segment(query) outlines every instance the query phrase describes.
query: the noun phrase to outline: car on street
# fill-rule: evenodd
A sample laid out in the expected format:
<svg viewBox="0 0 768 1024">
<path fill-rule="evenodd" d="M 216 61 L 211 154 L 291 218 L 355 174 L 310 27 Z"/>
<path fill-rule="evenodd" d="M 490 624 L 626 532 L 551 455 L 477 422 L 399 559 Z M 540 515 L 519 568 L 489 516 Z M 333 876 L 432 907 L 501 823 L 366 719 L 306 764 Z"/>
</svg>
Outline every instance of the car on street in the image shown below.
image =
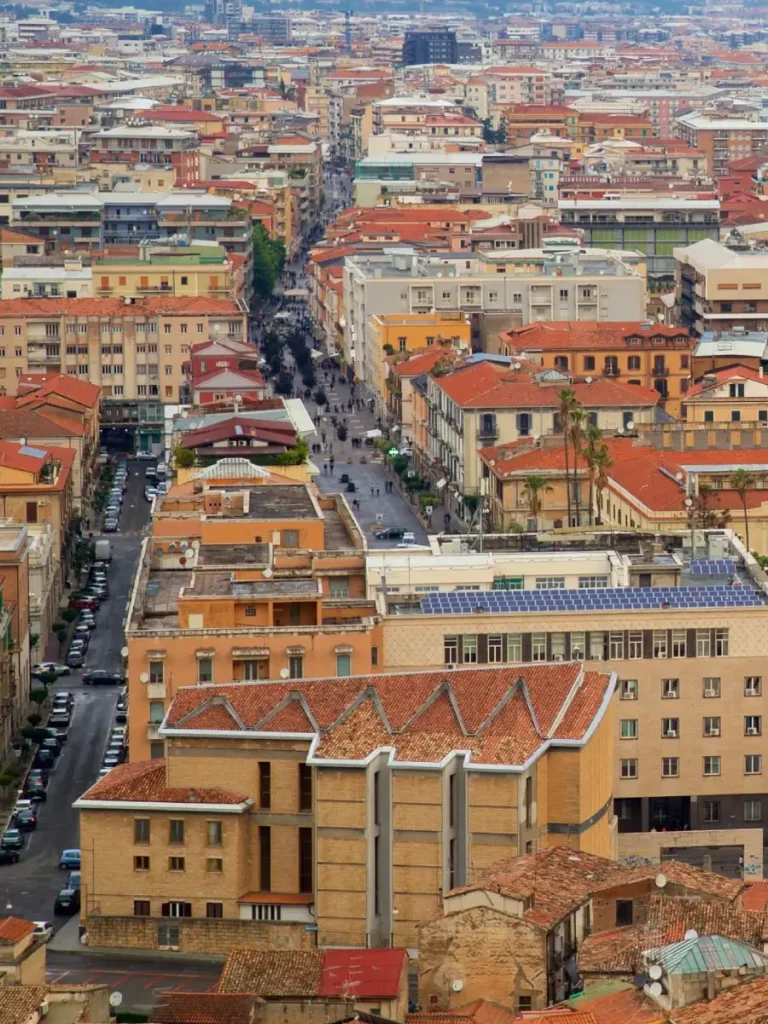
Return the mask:
<svg viewBox="0 0 768 1024">
<path fill-rule="evenodd" d="M 42 742 L 40 749 L 49 750 L 57 757 L 61 754 L 61 744 L 57 738 L 53 736 L 50 736 Z"/>
<path fill-rule="evenodd" d="M 34 921 L 35 929 L 33 933 L 33 939 L 44 942 L 48 942 L 52 936 L 54 931 L 53 925 L 49 922 L 45 921 Z"/>
<path fill-rule="evenodd" d="M 102 768 L 114 768 L 119 764 L 119 760 L 117 756 L 108 754 L 108 755 L 104 757 L 102 764 Z"/>
<path fill-rule="evenodd" d="M 87 625 L 92 630 L 96 627 L 96 619 L 94 613 L 89 611 L 83 610 L 80 614 L 77 620 L 77 624 Z"/>
<path fill-rule="evenodd" d="M 65 729 L 69 727 L 71 720 L 71 714 L 67 711 L 63 711 L 54 710 L 52 714 L 49 716 L 48 725 L 50 727 L 54 727 L 57 729 Z"/>
<path fill-rule="evenodd" d="M 69 652 L 66 659 L 67 665 L 71 668 L 81 668 L 84 663 L 84 653 L 82 649 L 77 649 Z"/>
<path fill-rule="evenodd" d="M 87 684 L 96 685 L 125 685 L 125 677 L 120 673 L 112 672 L 102 669 L 94 669 L 83 674 L 83 682 Z"/>
<path fill-rule="evenodd" d="M 37 813 L 31 808 L 19 811 L 14 815 L 16 827 L 22 831 L 31 831 L 37 829 Z"/>
<path fill-rule="evenodd" d="M 100 603 L 96 597 L 79 593 L 74 595 L 70 598 L 69 605 L 71 607 L 78 610 L 88 609 L 92 610 L 98 608 Z"/>
<path fill-rule="evenodd" d="M 116 532 L 118 527 L 118 520 L 115 518 L 110 518 L 104 520 L 104 532 Z"/>
<path fill-rule="evenodd" d="M 146 460 L 153 460 L 157 457 L 154 454 L 148 451 L 138 451 L 135 456 L 136 459 L 141 461 Z"/>
<path fill-rule="evenodd" d="M 18 863 L 20 859 L 20 854 L 17 850 L 6 848 L 0 848 L 0 865 Z"/>
<path fill-rule="evenodd" d="M 75 701 L 74 694 L 70 691 L 58 690 L 53 693 L 54 705 L 61 703 L 65 703 L 70 708 L 74 705 Z"/>
<path fill-rule="evenodd" d="M 59 869 L 80 870 L 80 848 L 69 848 L 63 850 L 59 859 Z"/>
<path fill-rule="evenodd" d="M 33 780 L 25 784 L 24 792 L 26 796 L 34 802 L 45 802 L 47 798 L 46 786 L 41 781 Z"/>
<path fill-rule="evenodd" d="M 391 539 L 398 540 L 404 537 L 406 531 L 402 528 L 394 526 L 389 527 L 383 527 L 374 529 L 374 535 L 376 539 L 383 540 Z"/>
<path fill-rule="evenodd" d="M 151 502 L 158 494 L 158 490 L 154 487 L 146 486 L 144 490 L 144 496 L 146 500 Z"/>
<path fill-rule="evenodd" d="M 54 908 L 54 914 L 59 915 L 74 915 L 80 908 L 80 895 L 79 890 L 65 888 L 60 891 L 55 899 Z"/>
<path fill-rule="evenodd" d="M 73 635 L 75 637 L 86 637 L 90 638 L 91 630 L 89 626 L 82 624 L 76 624 Z"/>
<path fill-rule="evenodd" d="M 54 662 L 35 663 L 32 667 L 31 673 L 33 677 L 38 678 L 42 675 L 50 671 L 54 672 L 58 676 L 69 674 L 69 668 L 65 665 Z"/>
<path fill-rule="evenodd" d="M 22 833 L 18 828 L 9 828 L 3 833 L 0 842 L 0 849 L 11 850 L 19 850 L 23 848 L 24 840 Z"/>
<path fill-rule="evenodd" d="M 45 768 L 49 770 L 53 768 L 55 761 L 53 753 L 49 750 L 40 749 L 35 757 L 34 766 L 36 767 Z"/>
<path fill-rule="evenodd" d="M 78 869 L 70 872 L 67 883 L 67 888 L 74 889 L 79 891 L 81 888 L 81 873 Z"/>
</svg>

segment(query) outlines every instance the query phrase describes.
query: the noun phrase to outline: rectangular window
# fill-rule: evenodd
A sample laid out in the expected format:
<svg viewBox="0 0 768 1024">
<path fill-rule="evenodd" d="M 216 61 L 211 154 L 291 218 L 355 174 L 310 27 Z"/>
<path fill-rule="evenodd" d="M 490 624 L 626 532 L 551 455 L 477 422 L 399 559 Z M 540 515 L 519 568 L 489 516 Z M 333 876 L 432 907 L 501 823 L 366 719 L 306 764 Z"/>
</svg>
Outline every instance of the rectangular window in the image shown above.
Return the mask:
<svg viewBox="0 0 768 1024">
<path fill-rule="evenodd" d="M 464 663 L 477 663 L 478 653 L 478 640 L 477 635 L 468 635 L 464 634 L 462 642 L 462 659 Z"/>
<path fill-rule="evenodd" d="M 299 861 L 299 893 L 311 893 L 313 889 L 313 830 L 309 827 L 303 827 L 298 829 Z"/>
<path fill-rule="evenodd" d="M 197 659 L 198 667 L 198 683 L 209 683 L 213 681 L 213 659 L 210 657 L 200 657 Z"/>
<path fill-rule="evenodd" d="M 561 661 L 565 659 L 565 653 L 566 647 L 565 642 L 566 638 L 566 634 L 561 632 L 550 633 L 550 656 L 552 661 Z"/>
<path fill-rule="evenodd" d="M 623 631 L 609 632 L 609 658 L 613 660 L 624 660 L 624 635 Z"/>
<path fill-rule="evenodd" d="M 259 826 L 259 851 L 260 873 L 260 891 L 267 892 L 271 890 L 271 826 Z"/>
<path fill-rule="evenodd" d="M 565 589 L 565 577 L 540 577 L 536 578 L 536 589 L 540 590 Z"/>
<path fill-rule="evenodd" d="M 142 819 L 134 819 L 134 844 L 150 844 L 150 820 L 141 818 Z"/>
<path fill-rule="evenodd" d="M 531 639 L 532 661 L 537 662 L 541 662 L 546 661 L 546 633 L 533 633 Z"/>
<path fill-rule="evenodd" d="M 183 857 L 173 856 L 168 858 L 168 865 L 169 871 L 181 872 L 185 871 L 185 858 Z"/>
<path fill-rule="evenodd" d="M 677 629 L 672 631 L 672 658 L 682 658 L 686 657 L 687 650 L 686 637 L 686 629 Z"/>
<path fill-rule="evenodd" d="M 676 757 L 666 757 L 662 759 L 662 777 L 669 778 L 679 776 L 679 759 Z"/>
<path fill-rule="evenodd" d="M 248 604 L 244 606 L 244 613 L 245 617 L 256 617 L 257 611 L 257 606 L 253 604 Z"/>
<path fill-rule="evenodd" d="M 336 658 L 336 676 L 349 676 L 352 674 L 351 669 L 351 655 L 348 653 L 337 653 Z"/>
<path fill-rule="evenodd" d="M 504 639 L 502 634 L 490 634 L 487 639 L 488 663 L 500 663 L 504 661 L 503 643 Z"/>
<path fill-rule="evenodd" d="M 444 660 L 445 664 L 456 664 L 458 661 L 458 636 L 452 635 L 444 636 Z"/>
<path fill-rule="evenodd" d="M 271 762 L 258 762 L 259 788 L 259 805 L 261 809 L 271 809 Z"/>
<path fill-rule="evenodd" d="M 706 737 L 719 737 L 721 728 L 721 720 L 719 716 L 705 716 L 703 719 L 703 735 Z"/>
<path fill-rule="evenodd" d="M 674 678 L 670 679 L 662 679 L 662 699 L 678 699 L 680 695 L 679 684 L 679 679 Z"/>
<path fill-rule="evenodd" d="M 727 657 L 729 654 L 729 628 L 717 628 L 715 631 L 715 644 L 714 657 Z"/>
<path fill-rule="evenodd" d="M 350 597 L 349 588 L 349 577 L 331 577 L 329 581 L 329 597 L 339 599 Z"/>
<path fill-rule="evenodd" d="M 744 818 L 745 822 L 758 822 L 762 820 L 762 805 L 761 800 L 757 799 L 744 800 Z"/>
<path fill-rule="evenodd" d="M 303 812 L 307 812 L 312 810 L 313 795 L 313 789 L 312 770 L 310 766 L 301 762 L 298 767 L 298 794 L 299 810 Z"/>
<path fill-rule="evenodd" d="M 662 738 L 679 738 L 679 718 L 662 718 Z"/>
<path fill-rule="evenodd" d="M 207 858 L 206 863 L 206 869 L 207 873 L 223 873 L 223 860 L 220 858 Z"/>
<path fill-rule="evenodd" d="M 638 681 L 634 679 L 624 679 L 620 681 L 620 700 L 637 700 L 638 696 Z"/>
<path fill-rule="evenodd" d="M 653 630 L 653 658 L 658 659 L 666 659 L 668 655 L 667 634 L 667 630 Z"/>
<path fill-rule="evenodd" d="M 584 660 L 586 657 L 586 632 L 572 632 L 570 636 L 571 638 L 571 650 L 570 654 L 571 660 Z"/>
<path fill-rule="evenodd" d="M 210 919 L 219 919 L 223 918 L 223 904 L 219 902 L 206 902 L 206 917 Z"/>
<path fill-rule="evenodd" d="M 762 770 L 762 756 L 759 754 L 749 754 L 744 756 L 744 774 L 751 775 L 761 774 Z"/>
<path fill-rule="evenodd" d="M 207 821 L 207 846 L 220 847 L 222 844 L 222 823 L 219 821 Z"/>
<path fill-rule="evenodd" d="M 696 629 L 696 657 L 711 657 L 711 634 L 709 629 Z"/>
<path fill-rule="evenodd" d="M 703 819 L 704 823 L 718 823 L 720 820 L 720 805 L 719 801 L 711 800 L 705 800 L 703 803 Z"/>
<path fill-rule="evenodd" d="M 621 759 L 620 764 L 620 774 L 622 779 L 636 779 L 638 776 L 638 764 L 637 759 Z"/>
<path fill-rule="evenodd" d="M 175 845 L 184 845 L 184 820 L 172 819 L 169 822 L 169 843 Z"/>
<path fill-rule="evenodd" d="M 162 684 L 164 681 L 164 661 L 160 660 L 149 660 L 149 683 Z"/>
<path fill-rule="evenodd" d="M 289 678 L 294 679 L 298 679 L 303 678 L 303 655 L 291 655 L 289 658 Z"/>
<path fill-rule="evenodd" d="M 744 734 L 750 736 L 761 735 L 762 731 L 762 717 L 759 715 L 747 715 L 744 719 Z"/>
<path fill-rule="evenodd" d="M 703 696 L 706 698 L 719 698 L 721 694 L 721 681 L 720 677 L 704 677 L 703 682 Z"/>
<path fill-rule="evenodd" d="M 605 637 L 603 632 L 596 632 L 594 631 L 589 633 L 589 658 L 593 660 L 602 660 L 604 657 Z"/>
<path fill-rule="evenodd" d="M 643 658 L 643 652 L 642 631 L 630 631 L 628 637 L 628 659 L 635 660 Z"/>
<path fill-rule="evenodd" d="M 280 546 L 288 548 L 298 548 L 299 544 L 299 530 L 283 530 L 281 533 L 281 542 Z"/>
<path fill-rule="evenodd" d="M 720 756 L 716 755 L 706 756 L 703 759 L 703 776 L 720 776 L 721 761 Z"/>
<path fill-rule="evenodd" d="M 608 576 L 589 575 L 591 576 L 580 576 L 578 579 L 578 585 L 579 589 L 599 589 L 608 587 Z"/>
<path fill-rule="evenodd" d="M 758 676 L 749 676 L 744 678 L 744 695 L 750 697 L 757 696 L 761 696 L 762 690 L 762 678 Z"/>
<path fill-rule="evenodd" d="M 134 856 L 134 870 L 139 871 L 148 871 L 150 867 L 150 860 L 149 856 Z"/>
<path fill-rule="evenodd" d="M 521 662 L 523 657 L 522 650 L 522 634 L 517 633 L 513 634 L 507 634 L 507 661 L 512 662 Z"/>
<path fill-rule="evenodd" d="M 629 899 L 616 899 L 616 927 L 628 926 L 633 924 L 633 900 Z"/>
<path fill-rule="evenodd" d="M 636 719 L 624 719 L 620 721 L 620 739 L 637 739 L 638 733 L 638 723 Z"/>
<path fill-rule="evenodd" d="M 150 916 L 150 900 L 134 900 L 134 916 Z"/>
<path fill-rule="evenodd" d="M 160 725 L 163 721 L 165 710 L 164 701 L 160 700 L 149 700 L 149 722 L 153 725 Z"/>
</svg>

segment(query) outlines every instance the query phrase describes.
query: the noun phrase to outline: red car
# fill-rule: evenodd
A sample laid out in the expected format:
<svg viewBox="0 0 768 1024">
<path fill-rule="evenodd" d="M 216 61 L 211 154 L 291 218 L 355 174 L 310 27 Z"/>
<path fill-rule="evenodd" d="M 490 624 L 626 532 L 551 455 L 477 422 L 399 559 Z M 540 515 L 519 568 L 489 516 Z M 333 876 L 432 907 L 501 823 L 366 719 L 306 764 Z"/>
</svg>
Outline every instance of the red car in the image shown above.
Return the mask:
<svg viewBox="0 0 768 1024">
<path fill-rule="evenodd" d="M 69 607 L 79 610 L 85 609 L 94 610 L 99 607 L 99 602 L 97 598 L 84 595 L 77 595 L 70 598 Z"/>
</svg>

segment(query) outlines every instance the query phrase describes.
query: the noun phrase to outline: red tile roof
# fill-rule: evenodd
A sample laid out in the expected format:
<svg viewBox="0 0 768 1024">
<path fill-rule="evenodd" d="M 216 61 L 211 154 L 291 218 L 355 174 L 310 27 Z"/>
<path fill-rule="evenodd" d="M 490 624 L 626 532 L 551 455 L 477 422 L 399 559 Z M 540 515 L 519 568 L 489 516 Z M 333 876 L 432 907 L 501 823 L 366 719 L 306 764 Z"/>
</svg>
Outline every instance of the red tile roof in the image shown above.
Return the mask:
<svg viewBox="0 0 768 1024">
<path fill-rule="evenodd" d="M 31 445 L 22 446 L 17 442 L 0 440 L 0 467 L 7 468 L 36 475 L 40 473 L 43 466 L 51 461 L 48 449 Z M 23 447 L 40 451 L 40 457 L 24 453 Z"/>
<path fill-rule="evenodd" d="M 224 705 L 250 730 L 273 732 L 272 712 L 297 701 L 315 726 L 308 735 L 317 734 L 312 759 L 331 759 L 358 762 L 380 747 L 394 748 L 396 761 L 436 763 L 456 749 L 469 750 L 473 763 L 515 765 L 541 753 L 547 742 L 583 740 L 591 724 L 600 718 L 613 686 L 608 675 L 586 670 L 577 662 L 559 665 L 447 670 L 354 677 L 189 687 L 178 690 L 168 714 L 168 728 L 187 730 L 198 729 L 197 717 L 212 707 Z"/>
<path fill-rule="evenodd" d="M 35 928 L 34 922 L 27 921 L 16 917 L 9 916 L 0 921 L 0 945 L 12 945 L 21 941 L 33 933 Z"/>
<path fill-rule="evenodd" d="M 588 350 L 624 349 L 628 347 L 627 337 L 637 336 L 647 341 L 654 337 L 674 338 L 688 335 L 687 329 L 659 324 L 648 326 L 638 322 L 601 322 L 546 321 L 529 324 L 500 334 L 501 340 L 517 351 Z M 689 339 L 687 346 L 680 346 L 683 351 L 695 348 L 695 339 Z"/>
<path fill-rule="evenodd" d="M 137 762 L 117 766 L 95 784 L 80 799 L 84 801 L 119 801 L 145 803 L 219 804 L 237 805 L 245 802 L 248 798 L 220 788 L 169 787 L 166 783 L 166 765 L 164 759 L 156 759 L 151 761 Z"/>
<path fill-rule="evenodd" d="M 59 395 L 85 407 L 93 408 L 97 406 L 101 395 L 100 387 L 87 381 L 81 380 L 69 374 L 27 374 L 20 377 L 18 383 L 19 391 L 32 392 L 37 396 Z M 20 401 L 20 406 L 25 403 Z"/>
<path fill-rule="evenodd" d="M 318 998 L 345 997 L 355 1000 L 382 999 L 395 999 L 399 994 L 408 963 L 408 957 L 406 949 L 329 949 L 324 952 L 321 977 L 317 993 Z"/>
<path fill-rule="evenodd" d="M 74 317 L 79 316 L 127 316 L 201 314 L 233 315 L 240 318 L 242 314 L 234 301 L 204 297 L 153 296 L 139 299 L 126 306 L 124 299 L 67 298 L 32 298 L 3 300 L 0 304 L 0 317 L 21 318 L 58 317 L 62 315 Z"/>
<path fill-rule="evenodd" d="M 711 372 L 691 387 L 685 396 L 685 402 L 704 394 L 728 381 L 750 381 L 757 382 L 768 388 L 768 380 L 759 371 L 740 365 L 736 365 Z"/>
<path fill-rule="evenodd" d="M 611 986 L 611 990 L 603 994 L 591 996 L 589 987 L 583 997 L 568 1002 L 574 1011 L 591 1013 L 598 1024 L 664 1024 L 669 1018 L 654 1000 L 639 991 L 630 983 L 617 988 Z M 747 1024 L 743 1020 L 739 1024 Z M 602 991 L 602 985 L 597 991 Z"/>
<path fill-rule="evenodd" d="M 666 1018 L 671 1024 L 768 1024 L 768 977 L 759 977 L 719 994 L 710 1001 L 700 1001 L 684 1008 L 668 1011 Z"/>
<path fill-rule="evenodd" d="M 462 358 L 462 354 L 458 351 L 449 346 L 431 346 L 422 350 L 411 352 L 408 358 L 401 360 L 394 358 L 391 362 L 392 371 L 395 375 L 403 377 L 413 377 L 432 371 L 436 364 L 444 360 L 450 363 Z"/>
<path fill-rule="evenodd" d="M 514 1024 L 518 1019 L 514 1011 L 497 1003 L 481 999 L 444 1011 L 410 1013 L 406 1015 L 406 1024 L 466 1024 L 470 1021 L 474 1024 Z M 581 1019 L 577 1016 L 568 1013 L 568 1024 L 595 1024 L 592 1020 Z"/>
<path fill-rule="evenodd" d="M 198 992 L 191 994 L 171 991 L 163 993 L 153 1008 L 152 1019 L 155 1024 L 251 1024 L 260 1017 L 257 998 L 250 994 Z"/>
<path fill-rule="evenodd" d="M 255 440 L 262 441 L 266 444 L 276 444 L 291 447 L 296 443 L 296 432 L 292 425 L 268 420 L 261 421 L 248 418 L 234 416 L 209 426 L 188 432 L 182 436 L 181 443 L 185 448 L 193 448 L 215 444 L 220 441 L 230 439 L 245 440 L 249 438 Z"/>
<path fill-rule="evenodd" d="M 768 911 L 768 882 L 764 881 L 748 883 L 747 887 L 742 894 L 741 903 L 744 911 L 763 912 Z"/>
<path fill-rule="evenodd" d="M 408 960 L 405 949 L 335 949 L 303 951 L 260 951 L 237 949 L 230 953 L 224 966 L 219 983 L 219 992 L 247 992 L 264 998 L 295 997 L 323 999 L 347 998 L 354 1001 L 373 999 L 394 999 L 399 995 Z"/>
</svg>

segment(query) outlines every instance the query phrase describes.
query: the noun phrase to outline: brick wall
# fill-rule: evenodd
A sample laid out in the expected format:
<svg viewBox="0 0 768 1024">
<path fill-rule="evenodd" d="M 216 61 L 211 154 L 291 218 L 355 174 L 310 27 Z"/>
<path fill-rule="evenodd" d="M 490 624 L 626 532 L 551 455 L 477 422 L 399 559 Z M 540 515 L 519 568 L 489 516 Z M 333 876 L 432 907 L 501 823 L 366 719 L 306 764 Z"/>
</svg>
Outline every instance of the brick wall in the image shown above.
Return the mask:
<svg viewBox="0 0 768 1024">
<path fill-rule="evenodd" d="M 518 807 L 518 776 L 476 772 L 468 775 L 468 822 L 469 836 L 468 879 L 475 878 L 491 865 L 502 858 L 516 855 L 518 851 Z"/>
<path fill-rule="evenodd" d="M 157 924 L 178 924 L 180 933 L 180 952 L 226 955 L 235 947 L 259 950 L 286 949 L 299 950 L 315 948 L 315 933 L 306 931 L 303 924 L 273 924 L 262 922 L 227 920 L 117 917 L 105 918 L 93 913 L 87 920 L 88 945 L 95 947 L 111 947 L 157 949 Z"/>
<path fill-rule="evenodd" d="M 316 818 L 317 822 L 316 855 L 316 908 L 318 923 L 318 942 L 322 944 L 365 945 L 367 905 L 366 885 L 367 866 L 366 815 L 367 781 L 365 771 L 322 768 L 316 772 Z"/>
<path fill-rule="evenodd" d="M 417 929 L 419 922 L 430 916 L 439 905 L 443 882 L 442 803 L 442 778 L 438 772 L 393 771 L 393 905 L 396 912 L 393 925 L 394 946 L 412 946 L 417 944 Z"/>
</svg>

